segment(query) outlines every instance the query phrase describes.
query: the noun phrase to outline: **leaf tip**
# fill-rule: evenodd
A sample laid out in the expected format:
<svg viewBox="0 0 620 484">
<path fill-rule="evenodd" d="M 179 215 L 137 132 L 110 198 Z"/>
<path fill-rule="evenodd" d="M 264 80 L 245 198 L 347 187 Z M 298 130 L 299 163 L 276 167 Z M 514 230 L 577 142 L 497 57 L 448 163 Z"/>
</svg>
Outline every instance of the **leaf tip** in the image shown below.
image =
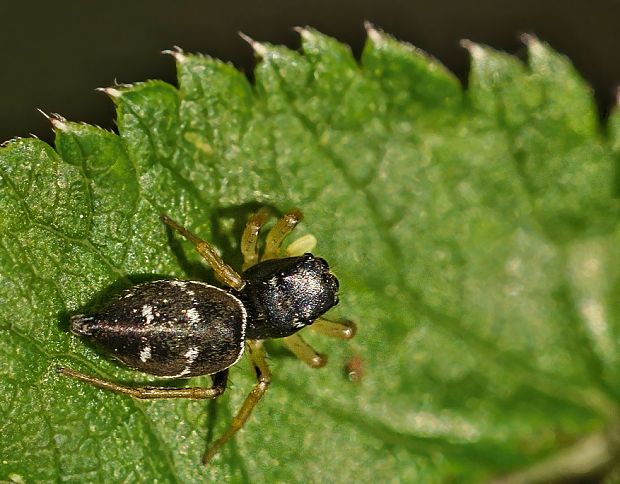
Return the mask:
<svg viewBox="0 0 620 484">
<path fill-rule="evenodd" d="M 521 42 L 525 45 L 529 47 L 533 44 L 539 43 L 539 41 L 538 37 L 534 34 L 526 32 L 519 34 L 519 38 Z"/>
<path fill-rule="evenodd" d="M 170 49 L 166 49 L 160 52 L 163 54 L 172 56 L 176 61 L 181 62 L 185 60 L 186 58 L 185 52 L 183 51 L 181 47 L 175 45 Z"/>
<path fill-rule="evenodd" d="M 530 54 L 541 54 L 544 50 L 544 46 L 543 44 L 536 35 L 529 33 L 522 33 L 520 37 L 521 42 L 526 46 Z"/>
<path fill-rule="evenodd" d="M 468 51 L 472 58 L 477 59 L 481 59 L 484 55 L 484 51 L 482 47 L 478 44 L 468 39 L 461 39 L 459 43 L 461 47 Z"/>
<path fill-rule="evenodd" d="M 19 136 L 16 136 L 12 138 L 1 143 L 0 144 L 0 148 L 3 148 L 7 147 L 12 144 L 15 143 L 19 142 L 23 140 L 23 138 Z M 32 136 L 36 138 L 38 137 L 34 136 Z"/>
<path fill-rule="evenodd" d="M 369 21 L 365 21 L 364 23 L 364 27 L 366 31 L 368 37 L 373 43 L 377 44 L 383 41 L 383 37 L 380 31 Z"/>
<path fill-rule="evenodd" d="M 471 40 L 467 39 L 462 39 L 459 41 L 459 45 L 463 48 L 470 50 L 474 44 Z"/>
<path fill-rule="evenodd" d="M 52 113 L 48 114 L 41 109 L 37 107 L 37 111 L 41 114 L 52 124 L 53 128 L 59 130 L 63 131 L 67 130 L 67 120 L 62 116 L 56 113 Z"/>
<path fill-rule="evenodd" d="M 243 40 L 249 44 L 254 51 L 256 55 L 260 57 L 264 57 L 267 53 L 267 48 L 261 43 L 256 41 L 244 33 L 239 31 L 238 34 Z"/>
<path fill-rule="evenodd" d="M 525 33 L 520 35 L 521 41 L 527 48 L 530 58 L 530 63 L 532 58 L 533 57 L 544 57 L 546 48 L 545 43 L 541 41 L 538 37 L 533 34 Z"/>
<path fill-rule="evenodd" d="M 38 112 L 44 116 L 47 120 L 50 120 L 51 116 L 49 115 L 41 109 L 40 108 L 36 108 Z"/>
<path fill-rule="evenodd" d="M 53 119 L 52 118 L 51 123 L 54 128 L 59 131 L 68 131 L 69 129 L 68 125 L 66 121 L 61 119 Z"/>
<path fill-rule="evenodd" d="M 312 29 L 307 26 L 303 27 L 301 26 L 297 26 L 292 29 L 296 32 L 302 37 L 302 39 L 307 41 L 312 39 L 313 35 L 313 33 Z"/>
<path fill-rule="evenodd" d="M 107 87 L 105 88 L 96 88 L 95 90 L 99 92 L 102 92 L 109 96 L 110 98 L 114 99 L 119 98 L 122 94 L 121 90 L 118 89 L 114 87 Z"/>
</svg>

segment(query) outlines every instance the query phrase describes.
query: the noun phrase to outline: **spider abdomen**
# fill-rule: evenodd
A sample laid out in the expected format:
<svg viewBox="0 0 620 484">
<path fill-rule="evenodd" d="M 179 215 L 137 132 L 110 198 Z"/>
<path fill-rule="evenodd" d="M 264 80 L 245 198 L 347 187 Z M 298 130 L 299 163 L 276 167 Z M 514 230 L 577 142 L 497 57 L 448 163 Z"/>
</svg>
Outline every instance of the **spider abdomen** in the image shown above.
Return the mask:
<svg viewBox="0 0 620 484">
<path fill-rule="evenodd" d="M 229 367 L 236 363 L 243 353 L 247 313 L 239 299 L 229 292 L 202 282 L 192 281 L 160 280 L 137 285 L 122 293 L 97 312 L 90 315 L 77 315 L 71 318 L 71 331 L 90 340 L 110 352 L 125 364 L 140 371 L 161 377 L 176 378 L 213 374 Z"/>
</svg>

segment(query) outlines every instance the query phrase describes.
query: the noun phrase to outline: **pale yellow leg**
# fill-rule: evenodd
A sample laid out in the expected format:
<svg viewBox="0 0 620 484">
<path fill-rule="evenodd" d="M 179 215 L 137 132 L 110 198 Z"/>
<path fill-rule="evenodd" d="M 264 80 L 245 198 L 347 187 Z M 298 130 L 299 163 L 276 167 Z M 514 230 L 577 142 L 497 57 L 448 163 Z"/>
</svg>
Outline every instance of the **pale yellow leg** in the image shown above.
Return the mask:
<svg viewBox="0 0 620 484">
<path fill-rule="evenodd" d="M 240 249 L 242 253 L 244 260 L 242 268 L 244 271 L 250 267 L 258 263 L 259 259 L 258 248 L 258 238 L 260 230 L 267 220 L 269 216 L 269 210 L 265 208 L 261 208 L 258 212 L 250 216 L 247 222 L 241 238 Z"/>
<path fill-rule="evenodd" d="M 353 338 L 355 336 L 357 329 L 356 324 L 351 321 L 333 321 L 323 318 L 318 318 L 310 327 L 313 331 L 331 337 L 346 340 Z"/>
<path fill-rule="evenodd" d="M 255 341 L 246 341 L 247 350 L 256 373 L 258 380 L 247 397 L 242 406 L 231 422 L 231 424 L 225 433 L 213 443 L 203 456 L 203 462 L 206 466 L 219 450 L 245 423 L 256 405 L 268 388 L 271 380 L 271 374 L 267 364 L 266 357 L 262 341 L 257 340 Z"/>
<path fill-rule="evenodd" d="M 183 388 L 161 387 L 130 387 L 106 380 L 95 377 L 64 367 L 57 367 L 58 373 L 78 380 L 99 388 L 113 391 L 117 393 L 126 394 L 139 399 L 163 399 L 174 398 L 197 399 L 212 399 L 217 397 L 225 391 L 228 374 L 228 369 L 222 371 L 212 376 L 213 382 L 213 386 L 208 388 L 198 387 Z"/>
<path fill-rule="evenodd" d="M 292 353 L 309 366 L 313 368 L 320 368 L 326 365 L 327 361 L 326 357 L 319 354 L 307 343 L 303 340 L 299 334 L 297 333 L 282 339 L 285 345 Z"/>
<path fill-rule="evenodd" d="M 269 232 L 266 239 L 265 250 L 261 260 L 267 260 L 280 257 L 281 247 L 282 243 L 285 238 L 296 226 L 302 219 L 303 215 L 298 209 L 293 209 L 278 220 L 274 226 Z"/>
<path fill-rule="evenodd" d="M 193 243 L 197 251 L 212 268 L 218 280 L 238 291 L 242 289 L 245 285 L 244 281 L 238 273 L 232 269 L 229 265 L 225 263 L 212 246 L 192 233 L 177 222 L 167 216 L 162 214 L 160 217 L 161 221 Z"/>
</svg>

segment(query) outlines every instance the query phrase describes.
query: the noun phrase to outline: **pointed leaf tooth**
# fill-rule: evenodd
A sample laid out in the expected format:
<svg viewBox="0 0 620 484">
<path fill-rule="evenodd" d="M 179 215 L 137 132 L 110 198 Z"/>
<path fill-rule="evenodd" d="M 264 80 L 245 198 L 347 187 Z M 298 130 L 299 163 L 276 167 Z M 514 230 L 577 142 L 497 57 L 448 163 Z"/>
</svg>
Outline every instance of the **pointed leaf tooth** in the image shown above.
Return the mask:
<svg viewBox="0 0 620 484">
<path fill-rule="evenodd" d="M 268 51 L 267 47 L 263 44 L 253 39 L 249 36 L 242 32 L 238 32 L 238 34 L 245 42 L 249 44 L 255 53 L 258 58 L 263 57 L 267 55 Z"/>
<path fill-rule="evenodd" d="M 182 62 L 185 58 L 186 54 L 185 53 L 181 48 L 181 47 L 175 45 L 172 49 L 166 49 L 162 51 L 162 54 L 172 56 L 178 62 Z"/>
<path fill-rule="evenodd" d="M 438 61 L 426 53 L 409 44 L 401 42 L 373 27 L 367 26 L 368 37 L 362 55 L 362 67 L 366 75 L 377 81 L 384 91 L 392 99 L 393 115 L 413 116 L 415 111 L 420 111 L 420 105 L 430 109 L 453 109 L 461 103 L 462 95 L 461 82 Z"/>
<path fill-rule="evenodd" d="M 368 37 L 373 43 L 377 44 L 383 41 L 382 31 L 378 30 L 370 21 L 364 21 L 364 27 L 366 31 Z"/>
<path fill-rule="evenodd" d="M 122 86 L 118 85 L 114 86 L 116 87 L 104 87 L 96 88 L 95 91 L 104 93 L 105 94 L 112 99 L 116 99 L 120 97 L 122 94 L 122 90 L 117 88 Z"/>
<path fill-rule="evenodd" d="M 597 110 L 592 89 L 584 80 L 566 56 L 555 51 L 547 44 L 532 36 L 526 36 L 525 40 L 528 48 L 528 57 L 533 76 L 544 90 L 545 101 L 550 121 L 561 123 L 569 130 L 575 134 L 586 137 L 598 136 L 600 131 Z"/>
</svg>

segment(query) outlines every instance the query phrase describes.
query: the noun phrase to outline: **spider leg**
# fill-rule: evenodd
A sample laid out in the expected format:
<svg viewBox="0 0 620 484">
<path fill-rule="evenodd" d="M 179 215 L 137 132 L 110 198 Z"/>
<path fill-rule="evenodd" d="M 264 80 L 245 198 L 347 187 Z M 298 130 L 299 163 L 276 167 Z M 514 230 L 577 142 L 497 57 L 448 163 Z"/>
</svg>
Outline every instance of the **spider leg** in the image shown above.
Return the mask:
<svg viewBox="0 0 620 484">
<path fill-rule="evenodd" d="M 203 462 L 206 466 L 223 445 L 234 436 L 237 431 L 242 428 L 256 405 L 267 390 L 271 381 L 271 374 L 266 359 L 266 354 L 264 350 L 262 341 L 256 340 L 254 341 L 246 341 L 249 356 L 256 373 L 257 381 L 241 407 L 233 419 L 227 431 L 208 448 L 203 457 Z"/>
<path fill-rule="evenodd" d="M 297 209 L 293 209 L 282 216 L 268 233 L 266 240 L 264 253 L 261 260 L 267 260 L 280 257 L 282 243 L 285 238 L 296 226 L 303 218 L 302 212 Z"/>
<path fill-rule="evenodd" d="M 162 214 L 159 219 L 169 227 L 177 232 L 193 244 L 196 250 L 211 267 L 213 270 L 217 279 L 235 290 L 240 291 L 245 286 L 245 282 L 239 274 L 227 264 L 223 260 L 212 246 L 192 233 L 180 224 L 167 216 Z"/>
<path fill-rule="evenodd" d="M 107 380 L 95 377 L 64 367 L 58 367 L 57 372 L 61 374 L 89 384 L 99 388 L 113 391 L 117 393 L 126 394 L 139 399 L 160 399 L 175 398 L 198 399 L 212 399 L 217 397 L 225 391 L 228 375 L 228 368 L 222 371 L 217 373 L 212 376 L 213 386 L 208 388 L 202 387 L 177 388 L 167 387 L 131 387 Z"/>
<path fill-rule="evenodd" d="M 244 271 L 249 268 L 257 264 L 259 260 L 258 246 L 258 236 L 261 229 L 269 217 L 269 212 L 267 208 L 262 208 L 257 212 L 250 216 L 247 222 L 241 238 L 240 248 L 244 260 L 242 268 Z"/>
</svg>

